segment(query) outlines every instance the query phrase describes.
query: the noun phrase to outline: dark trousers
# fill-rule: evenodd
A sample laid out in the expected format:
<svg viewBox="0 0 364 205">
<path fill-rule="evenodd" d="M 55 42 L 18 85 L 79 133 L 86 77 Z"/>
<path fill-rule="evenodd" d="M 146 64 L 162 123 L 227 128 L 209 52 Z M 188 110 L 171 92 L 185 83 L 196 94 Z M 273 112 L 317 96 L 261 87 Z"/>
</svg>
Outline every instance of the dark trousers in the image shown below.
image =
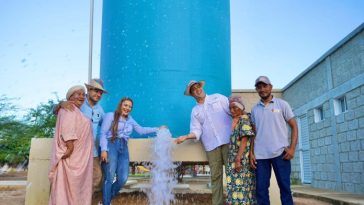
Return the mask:
<svg viewBox="0 0 364 205">
<path fill-rule="evenodd" d="M 283 154 L 279 156 L 271 159 L 263 159 L 257 160 L 256 179 L 256 191 L 257 201 L 259 205 L 270 205 L 269 194 L 269 190 L 271 174 L 272 166 L 274 171 L 276 178 L 280 191 L 280 197 L 282 205 L 293 205 L 293 200 L 291 191 L 290 187 L 290 183 L 291 165 L 290 160 L 283 160 Z"/>
</svg>

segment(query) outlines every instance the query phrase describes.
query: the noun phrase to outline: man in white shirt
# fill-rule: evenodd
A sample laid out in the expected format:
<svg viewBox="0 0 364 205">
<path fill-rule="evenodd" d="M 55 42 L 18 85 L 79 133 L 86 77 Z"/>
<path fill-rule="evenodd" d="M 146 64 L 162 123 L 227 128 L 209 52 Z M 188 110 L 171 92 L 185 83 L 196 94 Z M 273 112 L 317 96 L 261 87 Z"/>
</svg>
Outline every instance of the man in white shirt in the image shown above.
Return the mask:
<svg viewBox="0 0 364 205">
<path fill-rule="evenodd" d="M 230 130 L 231 122 L 231 118 L 229 110 L 229 103 L 228 98 L 220 94 L 216 94 L 208 95 L 204 92 L 203 87 L 205 85 L 205 81 L 197 81 L 191 80 L 187 86 L 184 95 L 194 97 L 197 103 L 193 108 L 191 113 L 190 130 L 189 134 L 181 136 L 174 141 L 179 144 L 188 139 L 194 139 L 201 140 L 207 155 L 211 172 L 212 196 L 213 205 L 220 205 L 224 204 L 223 195 L 223 165 L 227 165 L 228 147 L 230 140 L 231 128 Z"/>
</svg>

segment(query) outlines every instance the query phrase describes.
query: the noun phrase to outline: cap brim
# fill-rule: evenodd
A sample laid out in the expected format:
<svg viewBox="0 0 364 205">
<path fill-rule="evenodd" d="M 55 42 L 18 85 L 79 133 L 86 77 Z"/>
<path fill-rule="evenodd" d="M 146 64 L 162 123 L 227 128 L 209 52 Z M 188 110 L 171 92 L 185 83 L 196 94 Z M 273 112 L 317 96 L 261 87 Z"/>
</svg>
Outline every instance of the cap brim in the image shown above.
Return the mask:
<svg viewBox="0 0 364 205">
<path fill-rule="evenodd" d="M 269 85 L 271 83 L 267 83 L 263 81 L 258 81 L 260 82 L 256 82 L 255 85 L 256 86 L 260 83 L 265 83 L 263 84 Z"/>
</svg>

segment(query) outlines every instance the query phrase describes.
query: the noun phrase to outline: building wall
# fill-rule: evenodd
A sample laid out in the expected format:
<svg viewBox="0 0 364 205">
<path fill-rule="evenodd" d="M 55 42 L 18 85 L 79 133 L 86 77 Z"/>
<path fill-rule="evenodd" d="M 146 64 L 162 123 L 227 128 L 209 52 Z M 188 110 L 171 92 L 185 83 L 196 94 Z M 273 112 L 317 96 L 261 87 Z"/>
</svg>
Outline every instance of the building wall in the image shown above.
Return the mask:
<svg viewBox="0 0 364 205">
<path fill-rule="evenodd" d="M 290 100 L 289 102 L 292 107 L 299 107 L 318 97 L 323 93 L 328 91 L 328 80 L 326 77 L 326 70 L 328 65 L 329 64 L 325 61 L 316 66 L 315 69 L 311 70 L 305 75 L 300 79 L 293 84 L 289 89 L 285 90 L 284 94 L 283 94 L 285 98 Z"/>
<path fill-rule="evenodd" d="M 324 114 L 324 120 L 316 123 L 314 121 L 314 109 L 308 110 L 309 128 L 311 162 L 312 178 L 312 186 L 319 188 L 323 188 L 356 193 L 364 193 L 364 107 L 364 84 L 345 93 L 348 104 L 348 111 L 337 115 L 333 115 L 334 106 L 331 100 L 323 102 Z"/>
<path fill-rule="evenodd" d="M 364 31 L 362 30 L 356 37 L 345 44 L 339 49 L 331 55 L 331 61 L 333 81 L 333 86 L 336 87 L 350 80 L 358 75 L 362 74 L 364 71 L 364 55 L 363 50 L 364 52 Z"/>
<path fill-rule="evenodd" d="M 299 121 L 307 116 L 307 125 L 309 141 L 309 150 L 311 174 L 311 186 L 321 188 L 364 194 L 364 76 L 364 23 L 335 46 L 326 53 L 317 61 L 283 89 L 283 98 L 290 103 Z M 302 181 L 302 167 L 308 164 L 303 164 L 301 153 L 303 147 L 297 146 L 296 155 L 292 163 L 292 179 Z M 339 97 L 346 97 L 347 107 L 347 111 L 340 114 L 335 113 L 334 101 Z M 315 123 L 315 109 L 320 106 L 323 108 L 323 120 Z M 302 140 L 301 135 L 298 140 Z"/>
<path fill-rule="evenodd" d="M 309 109 L 307 114 L 308 116 L 309 136 L 310 142 L 310 156 L 311 162 L 312 180 L 312 184 L 314 187 L 321 188 L 340 190 L 340 187 L 336 184 L 339 180 L 337 174 L 338 170 L 340 172 L 339 168 L 336 163 L 337 157 L 336 153 L 338 152 L 337 147 L 333 145 L 333 140 L 331 139 L 335 136 L 331 128 L 332 123 L 331 112 L 332 107 L 329 100 L 323 102 L 323 106 L 324 120 L 318 122 L 314 122 L 314 109 Z"/>
<path fill-rule="evenodd" d="M 345 191 L 361 193 L 364 193 L 364 84 L 346 93 L 349 111 L 334 117 L 337 129 L 337 133 L 339 152 L 340 153 L 339 157 L 341 173 L 342 189 Z"/>
</svg>

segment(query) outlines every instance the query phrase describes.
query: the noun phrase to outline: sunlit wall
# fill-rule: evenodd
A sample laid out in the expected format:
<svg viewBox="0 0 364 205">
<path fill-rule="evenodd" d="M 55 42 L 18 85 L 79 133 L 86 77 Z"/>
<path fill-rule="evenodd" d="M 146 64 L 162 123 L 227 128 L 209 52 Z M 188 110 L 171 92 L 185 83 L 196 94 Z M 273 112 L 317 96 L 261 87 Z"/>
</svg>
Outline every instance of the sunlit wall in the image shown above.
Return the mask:
<svg viewBox="0 0 364 205">
<path fill-rule="evenodd" d="M 195 103 L 194 98 L 182 95 L 186 86 L 190 79 L 202 80 L 206 81 L 205 89 L 207 93 L 220 93 L 228 96 L 231 92 L 230 39 L 230 21 L 229 0 L 180 0 L 176 1 L 164 0 L 134 1 L 109 0 L 103 2 L 102 36 L 100 76 L 104 81 L 109 94 L 103 96 L 102 104 L 106 111 L 114 111 L 120 99 L 124 96 L 130 96 L 134 101 L 132 116 L 143 126 L 158 126 L 163 124 L 168 125 L 174 137 L 189 132 L 190 111 Z"/>
</svg>

